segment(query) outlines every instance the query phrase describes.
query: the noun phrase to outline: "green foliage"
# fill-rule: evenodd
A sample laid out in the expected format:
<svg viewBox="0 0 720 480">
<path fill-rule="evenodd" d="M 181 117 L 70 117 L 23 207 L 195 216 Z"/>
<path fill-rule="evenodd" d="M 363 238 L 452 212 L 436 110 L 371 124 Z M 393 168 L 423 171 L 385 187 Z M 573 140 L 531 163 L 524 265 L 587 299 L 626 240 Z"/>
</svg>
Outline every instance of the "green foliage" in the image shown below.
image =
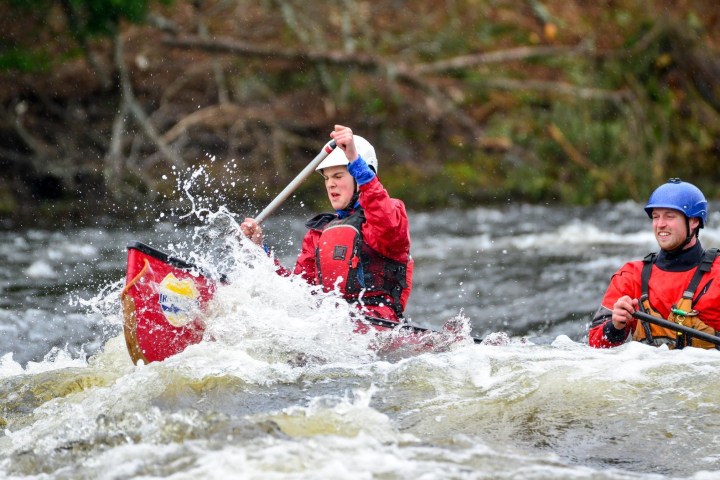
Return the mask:
<svg viewBox="0 0 720 480">
<path fill-rule="evenodd" d="M 152 4 L 168 5 L 173 0 L 66 0 L 59 2 L 48 0 L 0 0 L 1 13 L 16 20 L 19 32 L 12 35 L 12 43 L 6 45 L 0 38 L 0 71 L 16 71 L 30 73 L 47 72 L 55 64 L 61 63 L 66 59 L 76 55 L 79 50 L 72 43 L 68 47 L 67 37 L 73 38 L 79 45 L 84 45 L 90 38 L 113 35 L 122 22 L 142 23 Z M 65 20 L 63 30 L 56 31 L 55 22 L 49 22 L 50 18 L 57 17 L 59 13 Z"/>
<path fill-rule="evenodd" d="M 44 51 L 33 51 L 14 48 L 0 51 L 0 71 L 5 70 L 12 70 L 29 73 L 37 73 L 47 71 L 51 63 L 50 58 L 48 53 Z"/>
<path fill-rule="evenodd" d="M 49 0 L 3 0 L 12 7 L 26 12 L 31 11 L 36 15 L 45 16 L 59 3 L 68 21 L 68 27 L 72 35 L 78 38 L 83 38 L 101 35 L 111 35 L 115 33 L 119 24 L 124 21 L 139 23 L 143 22 L 152 3 L 169 5 L 173 0 L 66 0 L 62 2 L 54 2 Z"/>
<path fill-rule="evenodd" d="M 718 106 L 700 92 L 699 84 L 719 95 L 716 68 L 718 35 L 712 33 L 720 8 L 708 4 L 700 17 L 687 6 L 657 1 L 576 2 L 571 9 L 561 0 L 513 3 L 484 0 L 457 2 L 416 1 L 411 11 L 398 11 L 391 2 L 291 2 L 197 2 L 161 12 L 185 34 L 192 35 L 202 22 L 209 34 L 208 41 L 227 36 L 250 45 L 249 51 L 238 55 L 143 44 L 144 29 L 131 28 L 127 55 L 139 54 L 148 61 L 147 70 L 132 68 L 132 81 L 159 132 L 182 123 L 184 115 L 217 102 L 216 89 L 224 80 L 233 106 L 263 110 L 273 117 L 252 128 L 252 135 L 241 137 L 243 117 L 197 120 L 172 147 L 186 157 L 197 151 L 246 156 L 265 184 L 286 183 L 302 166 L 299 138 L 325 139 L 327 125 L 345 122 L 374 143 L 381 159 L 381 178 L 388 191 L 414 208 L 512 201 L 588 204 L 603 200 L 645 199 L 654 186 L 675 175 L 697 183 L 710 199 L 720 197 L 720 115 Z M 98 42 L 93 49 L 85 48 L 93 38 L 114 33 L 125 22 L 142 22 L 149 9 L 171 3 L 167 0 L 0 0 L 24 12 L 38 24 L 46 50 L 0 45 L 0 68 L 36 72 L 54 68 L 62 56 L 93 51 L 109 55 L 110 42 Z M 286 165 L 260 163 L 268 147 L 262 140 L 271 130 L 288 139 Z M 296 198 L 310 208 L 327 209 L 327 200 L 321 182 L 309 180 L 298 190 Z M 115 108 L 102 108 L 93 97 L 83 99 L 105 117 L 103 135 L 108 136 Z M 304 52 L 350 54 L 340 62 L 315 62 L 312 56 L 291 55 Z M 269 58 L 251 53 L 253 44 L 291 54 Z M 429 72 L 423 64 L 459 58 L 452 68 Z M 143 191 L 144 174 L 124 181 L 129 190 Z M 261 204 L 270 199 L 275 191 L 262 189 L 251 192 Z M 493 52 L 498 54 L 494 61 L 474 63 L 473 56 Z M 140 135 L 143 155 L 153 155 L 154 146 Z M 211 61 L 225 71 L 222 79 L 209 74 Z M 26 121 L 41 119 L 42 108 L 30 109 Z M 164 96 L 174 81 L 184 93 Z M 569 49 L 583 45 L 593 47 L 579 55 Z M 536 47 L 546 53 L 513 56 Z M 163 103 L 162 115 L 153 115 L 152 108 Z M 377 64 L 354 63 L 354 55 Z M 557 30 L 544 30 L 549 20 Z"/>
<path fill-rule="evenodd" d="M 100 35 L 110 35 L 114 34 L 119 24 L 123 21 L 134 23 L 140 23 L 144 20 L 152 0 L 69 0 L 65 13 L 69 16 L 74 15 L 77 20 L 73 22 L 76 26 L 75 34 L 81 37 Z M 162 4 L 169 4 L 172 0 L 157 0 Z"/>
</svg>

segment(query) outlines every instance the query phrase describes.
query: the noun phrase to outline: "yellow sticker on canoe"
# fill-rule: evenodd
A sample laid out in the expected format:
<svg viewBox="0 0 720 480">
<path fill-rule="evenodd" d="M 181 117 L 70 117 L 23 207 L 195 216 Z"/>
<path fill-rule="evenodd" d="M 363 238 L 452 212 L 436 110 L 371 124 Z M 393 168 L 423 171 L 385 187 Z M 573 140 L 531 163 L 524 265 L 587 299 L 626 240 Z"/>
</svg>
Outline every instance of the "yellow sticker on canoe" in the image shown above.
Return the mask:
<svg viewBox="0 0 720 480">
<path fill-rule="evenodd" d="M 158 297 L 160 306 L 164 316 L 170 324 L 176 327 L 181 327 L 192 321 L 194 317 L 198 314 L 200 305 L 199 300 L 200 295 L 194 283 L 191 279 L 185 279 L 181 280 L 175 277 L 173 273 L 169 273 L 158 286 Z"/>
</svg>

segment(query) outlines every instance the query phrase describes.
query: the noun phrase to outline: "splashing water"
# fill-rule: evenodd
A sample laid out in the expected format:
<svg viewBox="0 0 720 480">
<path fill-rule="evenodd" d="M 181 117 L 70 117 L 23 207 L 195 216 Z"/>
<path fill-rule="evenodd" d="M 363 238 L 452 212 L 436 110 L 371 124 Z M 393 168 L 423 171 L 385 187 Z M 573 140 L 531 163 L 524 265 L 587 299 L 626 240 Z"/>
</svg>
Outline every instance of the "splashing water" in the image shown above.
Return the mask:
<svg viewBox="0 0 720 480">
<path fill-rule="evenodd" d="M 391 332 L 378 337 L 354 333 L 353 310 L 335 294 L 323 292 L 295 278 L 277 276 L 273 260 L 260 248 L 238 236 L 237 216 L 226 206 L 193 190 L 216 182 L 205 168 L 188 169 L 179 185 L 190 207 L 163 215 L 150 234 L 160 248 L 197 265 L 221 282 L 208 308 L 205 340 L 162 362 L 134 366 L 130 360 L 121 331 L 119 293 L 124 283 L 112 268 L 105 285 L 73 294 L 73 306 L 88 313 L 64 312 L 41 295 L 26 295 L 33 301 L 31 313 L 48 332 L 66 325 L 100 322 L 109 326 L 97 331 L 102 348 L 67 349 L 61 341 L 35 361 L 17 362 L 9 352 L 0 357 L 0 478 L 35 478 L 312 479 L 421 478 L 646 479 L 685 478 L 703 480 L 717 477 L 720 465 L 715 443 L 720 431 L 716 424 L 719 357 L 716 351 L 656 349 L 632 343 L 613 350 L 594 350 L 562 334 L 541 344 L 498 333 L 492 322 L 486 343 L 474 344 L 469 337 L 471 319 L 477 324 L 486 312 L 490 323 L 503 313 L 520 323 L 527 312 L 542 311 L 545 296 L 564 299 L 576 292 L 557 282 L 564 272 L 563 263 L 530 264 L 527 274 L 539 293 L 492 309 L 480 302 L 498 297 L 518 282 L 507 273 L 516 265 L 503 259 L 531 250 L 520 267 L 545 255 L 557 258 L 560 247 L 547 240 L 555 237 L 532 229 L 546 228 L 566 235 L 570 246 L 562 245 L 563 258 L 572 257 L 569 277 L 575 282 L 595 275 L 605 282 L 613 262 L 597 258 L 609 223 L 602 218 L 590 262 L 586 262 L 585 245 L 592 242 L 562 210 L 555 218 L 547 208 L 539 215 L 530 208 L 499 212 L 484 209 L 460 214 L 458 224 L 473 231 L 438 242 L 437 236 L 423 234 L 423 223 L 434 216 L 416 215 L 420 273 L 439 264 L 443 281 L 484 295 L 464 310 L 445 304 L 433 310 L 448 321 L 420 343 L 433 348 L 388 351 L 405 332 Z M 91 232 L 99 255 L 119 256 L 105 232 Z M 502 228 L 508 215 L 517 215 L 524 231 L 519 239 Z M 442 284 L 435 283 L 425 308 L 449 297 Z M 490 279 L 464 277 L 468 265 L 482 266 Z M 32 251 L 11 240 L 26 265 L 33 265 Z M 46 286 L 53 278 L 38 274 L 30 286 Z M 58 275 L 62 270 L 49 254 L 44 262 Z M 505 276 L 494 290 L 492 274 Z M 620 256 L 618 245 L 612 245 L 611 254 Z M 52 316 L 37 315 L 44 307 Z M 539 216 L 542 224 L 528 225 Z"/>
</svg>

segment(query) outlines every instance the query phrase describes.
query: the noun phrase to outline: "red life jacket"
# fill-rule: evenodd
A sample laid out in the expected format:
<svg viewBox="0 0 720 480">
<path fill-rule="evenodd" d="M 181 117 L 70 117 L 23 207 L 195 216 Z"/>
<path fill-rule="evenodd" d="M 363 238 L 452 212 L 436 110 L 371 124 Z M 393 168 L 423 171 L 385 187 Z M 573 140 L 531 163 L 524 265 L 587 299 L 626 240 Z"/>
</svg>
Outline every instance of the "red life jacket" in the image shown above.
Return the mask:
<svg viewBox="0 0 720 480">
<path fill-rule="evenodd" d="M 679 334 L 674 330 L 658 326 L 641 320 L 633 333 L 633 340 L 649 344 L 655 346 L 666 345 L 670 348 L 682 349 L 686 346 L 691 346 L 709 349 L 716 348 L 716 344 L 695 338 L 689 335 Z M 698 299 L 693 297 L 704 275 L 710 271 L 718 253 L 718 249 L 712 248 L 703 253 L 700 264 L 696 268 L 690 283 L 683 293 L 682 297 L 673 304 L 667 320 L 682 325 L 687 316 L 694 316 L 699 314 L 694 308 Z M 656 253 L 651 253 L 644 258 L 641 276 L 641 291 L 640 304 L 644 312 L 659 318 L 664 318 L 651 304 L 649 300 L 649 282 L 653 265 L 657 257 Z M 706 325 L 706 332 L 715 335 L 717 331 Z"/>
<path fill-rule="evenodd" d="M 322 230 L 315 253 L 317 278 L 317 283 L 327 291 L 331 291 L 337 288 L 343 295 L 346 300 L 367 305 L 389 305 L 400 317 L 404 310 L 410 291 L 414 260 L 408 256 L 408 262 L 404 263 L 390 259 L 369 247 L 363 240 L 362 227 L 365 222 L 365 216 L 362 208 L 358 208 L 346 218 L 340 219 L 328 214 L 321 214 L 307 223 L 309 227 Z"/>
</svg>

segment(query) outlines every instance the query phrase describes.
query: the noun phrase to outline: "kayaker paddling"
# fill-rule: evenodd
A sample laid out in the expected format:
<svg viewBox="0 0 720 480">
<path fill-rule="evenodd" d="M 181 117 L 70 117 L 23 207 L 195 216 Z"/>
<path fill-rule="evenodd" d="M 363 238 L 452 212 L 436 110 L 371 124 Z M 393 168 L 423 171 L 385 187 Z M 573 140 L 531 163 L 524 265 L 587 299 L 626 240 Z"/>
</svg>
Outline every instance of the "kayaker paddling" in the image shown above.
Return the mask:
<svg viewBox="0 0 720 480">
<path fill-rule="evenodd" d="M 401 200 L 391 198 L 377 177 L 378 163 L 374 148 L 367 140 L 354 134 L 350 128 L 338 124 L 329 135 L 338 145 L 317 167 L 316 171 L 322 175 L 329 201 L 335 212 L 318 214 L 307 222 L 308 231 L 305 236 L 294 268 L 291 272 L 279 265 L 279 272 L 284 275 L 299 275 L 310 284 L 323 286 L 326 291 L 338 290 L 347 301 L 357 304 L 362 313 L 396 322 L 401 319 L 411 290 L 413 263 L 410 253 L 410 241 L 409 224 L 404 204 Z M 260 224 L 253 218 L 246 218 L 241 225 L 242 233 L 258 245 L 263 245 L 263 233 Z"/>
<path fill-rule="evenodd" d="M 682 348 L 686 346 L 716 348 L 718 342 L 705 340 L 673 328 L 666 328 L 651 322 L 653 318 L 659 318 L 715 337 L 720 329 L 720 278 L 720 265 L 716 249 L 703 250 L 699 240 L 699 231 L 707 224 L 708 204 L 702 192 L 695 185 L 676 179 L 671 179 L 653 192 L 645 208 L 646 213 L 652 220 L 653 233 L 661 251 L 647 255 L 643 261 L 628 262 L 613 275 L 600 307 L 590 325 L 588 345 L 599 348 L 609 348 L 623 344 L 628 338 L 657 346 L 666 345 L 670 348 Z"/>
</svg>

